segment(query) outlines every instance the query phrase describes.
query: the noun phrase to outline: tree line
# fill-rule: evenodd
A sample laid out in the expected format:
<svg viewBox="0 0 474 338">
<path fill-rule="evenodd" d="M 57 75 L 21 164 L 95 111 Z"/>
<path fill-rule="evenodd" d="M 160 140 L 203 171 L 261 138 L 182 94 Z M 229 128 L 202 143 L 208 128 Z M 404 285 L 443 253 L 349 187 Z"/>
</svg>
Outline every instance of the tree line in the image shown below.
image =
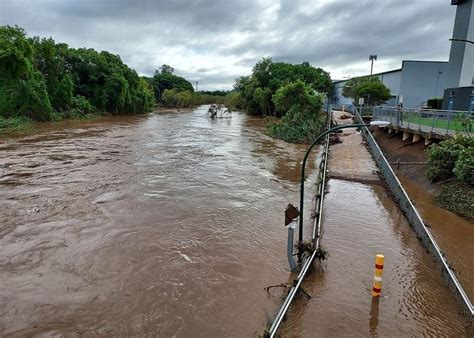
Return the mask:
<svg viewBox="0 0 474 338">
<path fill-rule="evenodd" d="M 113 114 L 124 114 L 143 113 L 151 110 L 154 105 L 154 97 L 153 88 L 145 78 L 139 76 L 136 71 L 124 64 L 119 56 L 105 51 L 98 52 L 90 48 L 72 48 L 64 43 L 57 43 L 51 38 L 27 37 L 25 29 L 3 25 L 0 29 L 0 118 L 26 118 L 35 121 L 53 121 L 65 118 L 83 116 L 97 112 L 107 112 Z"/>
</svg>

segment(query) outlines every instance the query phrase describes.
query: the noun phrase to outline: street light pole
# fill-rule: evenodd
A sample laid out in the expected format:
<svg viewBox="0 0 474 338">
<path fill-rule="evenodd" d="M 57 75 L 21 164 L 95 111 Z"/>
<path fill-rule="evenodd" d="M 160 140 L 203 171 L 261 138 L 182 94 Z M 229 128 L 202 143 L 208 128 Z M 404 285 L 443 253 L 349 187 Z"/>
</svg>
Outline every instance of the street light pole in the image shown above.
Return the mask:
<svg viewBox="0 0 474 338">
<path fill-rule="evenodd" d="M 377 58 L 377 55 L 371 55 L 370 54 L 369 59 L 371 62 L 371 70 L 370 75 L 374 74 L 373 73 L 373 69 L 374 59 L 376 62 Z"/>
<path fill-rule="evenodd" d="M 300 192 L 300 197 L 299 210 L 300 214 L 299 219 L 299 242 L 303 242 L 303 220 L 304 198 L 305 169 L 306 163 L 310 153 L 314 146 L 320 142 L 325 136 L 338 130 L 350 128 L 357 128 L 365 126 L 386 126 L 390 124 L 389 122 L 385 121 L 373 121 L 368 124 L 359 124 L 341 125 L 327 130 L 318 136 L 313 142 L 307 150 L 302 163 L 301 173 Z"/>
</svg>

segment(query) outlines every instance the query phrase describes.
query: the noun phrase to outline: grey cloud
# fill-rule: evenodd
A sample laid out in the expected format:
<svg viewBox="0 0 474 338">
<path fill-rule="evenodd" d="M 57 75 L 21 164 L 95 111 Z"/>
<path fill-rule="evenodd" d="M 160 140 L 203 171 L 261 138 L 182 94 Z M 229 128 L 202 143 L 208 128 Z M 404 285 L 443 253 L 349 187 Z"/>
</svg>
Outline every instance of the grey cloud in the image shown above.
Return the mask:
<svg viewBox="0 0 474 338">
<path fill-rule="evenodd" d="M 200 88 L 206 89 L 231 88 L 236 77 L 250 73 L 252 67 L 261 57 L 270 56 L 275 60 L 298 63 L 306 61 L 332 71 L 336 78 L 344 74 L 362 75 L 369 54 L 379 54 L 376 71 L 388 70 L 377 67 L 399 68 L 403 59 L 447 60 L 448 56 L 455 8 L 446 0 L 420 0 L 416 1 L 386 0 L 336 0 L 332 1 L 314 0 L 312 6 L 310 0 L 239 0 L 227 1 L 205 0 L 196 1 L 110 0 L 106 1 L 84 0 L 80 1 L 58 0 L 0 0 L 0 24 L 16 24 L 25 28 L 30 35 L 51 36 L 58 41 L 66 42 L 75 47 L 85 46 L 120 54 L 123 60 L 142 74 L 151 75 L 163 62 L 174 66 L 179 74 L 200 81 Z"/>
</svg>

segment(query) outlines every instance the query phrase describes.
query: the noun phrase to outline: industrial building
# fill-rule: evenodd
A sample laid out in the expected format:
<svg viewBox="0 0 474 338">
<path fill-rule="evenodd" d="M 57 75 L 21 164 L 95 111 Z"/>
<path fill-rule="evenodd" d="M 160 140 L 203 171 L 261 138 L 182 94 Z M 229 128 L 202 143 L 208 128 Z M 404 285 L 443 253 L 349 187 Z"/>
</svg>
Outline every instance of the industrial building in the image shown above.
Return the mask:
<svg viewBox="0 0 474 338">
<path fill-rule="evenodd" d="M 452 110 L 474 111 L 474 7 L 473 0 L 452 0 L 451 5 L 457 6 L 455 22 L 453 32 L 449 62 L 433 61 L 403 61 L 400 69 L 374 74 L 390 89 L 392 96 L 385 104 L 392 106 L 398 106 L 401 102 L 405 108 L 425 108 L 427 100 L 436 97 L 443 97 L 443 109 Z M 332 100 L 332 104 L 351 104 L 353 99 L 342 96 L 344 87 L 350 79 L 334 82 L 335 90 Z"/>
<path fill-rule="evenodd" d="M 434 97 L 442 97 L 446 87 L 448 62 L 430 61 L 414 61 L 406 60 L 402 62 L 402 68 L 372 75 L 378 77 L 382 83 L 386 85 L 390 90 L 392 97 L 388 100 L 386 104 L 392 106 L 396 106 L 401 103 L 406 107 L 411 107 L 420 108 L 426 105 L 426 101 Z M 350 79 L 346 80 L 336 81 L 334 83 L 335 88 L 333 100 L 332 104 L 351 104 L 353 99 L 347 98 L 342 95 L 344 87 Z"/>
</svg>

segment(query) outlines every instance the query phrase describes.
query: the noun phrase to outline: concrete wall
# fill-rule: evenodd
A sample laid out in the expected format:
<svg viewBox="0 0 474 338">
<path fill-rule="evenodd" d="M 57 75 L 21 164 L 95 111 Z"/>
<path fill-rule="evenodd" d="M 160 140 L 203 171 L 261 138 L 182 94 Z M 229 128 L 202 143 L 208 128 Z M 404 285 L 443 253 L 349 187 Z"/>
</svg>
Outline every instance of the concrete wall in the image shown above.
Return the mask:
<svg viewBox="0 0 474 338">
<path fill-rule="evenodd" d="M 448 66 L 448 62 L 411 61 L 403 61 L 400 89 L 399 95 L 403 95 L 403 106 L 407 108 L 421 108 L 424 102 L 433 97 L 443 97 L 446 86 Z"/>
<path fill-rule="evenodd" d="M 334 82 L 335 89 L 334 96 L 333 94 L 333 99 L 332 103 L 335 104 L 350 104 L 352 103 L 352 99 L 351 98 L 347 98 L 342 95 L 343 89 L 346 84 L 349 81 L 340 81 L 335 83 Z"/>
<path fill-rule="evenodd" d="M 396 106 L 398 103 L 398 98 L 400 90 L 401 80 L 402 70 L 397 70 L 399 71 L 395 71 L 383 73 L 379 74 L 378 76 L 382 83 L 387 86 L 390 90 L 392 97 L 387 101 L 387 105 L 390 106 Z"/>
<path fill-rule="evenodd" d="M 474 45 L 463 41 L 452 41 L 451 46 L 449 67 L 447 87 L 451 88 L 456 87 L 464 87 L 474 85 L 473 75 L 474 77 Z M 474 5 L 472 0 L 461 2 L 457 7 L 455 22 L 453 32 L 453 39 L 458 40 L 474 40 Z"/>
<path fill-rule="evenodd" d="M 462 87 L 450 88 L 446 89 L 443 100 L 443 109 L 446 110 L 469 111 L 474 111 L 474 85 L 469 87 Z"/>
</svg>

